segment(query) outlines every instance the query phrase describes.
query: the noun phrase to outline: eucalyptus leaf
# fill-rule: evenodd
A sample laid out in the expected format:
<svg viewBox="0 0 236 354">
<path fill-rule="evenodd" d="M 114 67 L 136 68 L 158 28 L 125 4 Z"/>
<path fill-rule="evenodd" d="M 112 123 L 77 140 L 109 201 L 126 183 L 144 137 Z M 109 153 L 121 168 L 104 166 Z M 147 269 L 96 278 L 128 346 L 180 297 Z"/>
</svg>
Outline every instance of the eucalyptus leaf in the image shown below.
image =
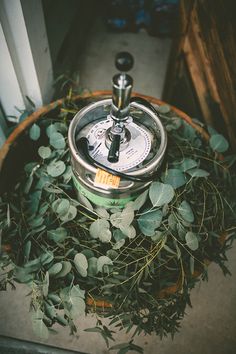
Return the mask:
<svg viewBox="0 0 236 354">
<path fill-rule="evenodd" d="M 175 189 L 180 187 L 186 184 L 187 180 L 185 175 L 178 169 L 168 169 L 165 173 L 163 177 L 163 182 L 170 185 Z"/>
<path fill-rule="evenodd" d="M 72 176 L 72 170 L 71 166 L 67 166 L 65 171 L 63 175 L 64 182 L 67 183 L 71 180 Z"/>
<path fill-rule="evenodd" d="M 55 177 L 57 177 L 63 174 L 66 168 L 66 167 L 63 161 L 59 160 L 60 161 L 54 161 L 47 165 L 47 172 L 50 176 Z"/>
<path fill-rule="evenodd" d="M 34 272 L 40 269 L 41 265 L 41 258 L 39 257 L 37 258 L 36 258 L 24 264 L 24 267 L 29 273 Z"/>
<path fill-rule="evenodd" d="M 64 277 L 71 271 L 72 267 L 71 263 L 68 261 L 61 261 L 62 268 L 59 273 L 58 272 L 55 276 L 56 278 L 60 278 Z"/>
<path fill-rule="evenodd" d="M 87 259 L 84 254 L 80 253 L 77 253 L 74 258 L 74 263 L 78 272 L 82 277 L 86 277 L 87 275 L 88 263 Z"/>
<path fill-rule="evenodd" d="M 101 242 L 106 243 L 110 242 L 111 240 L 112 234 L 110 230 L 108 229 L 104 229 L 102 233 L 100 233 L 99 238 Z"/>
<path fill-rule="evenodd" d="M 228 142 L 223 135 L 219 134 L 215 134 L 210 137 L 209 143 L 212 149 L 217 152 L 222 153 L 228 150 L 229 147 L 229 143 Z"/>
<path fill-rule="evenodd" d="M 154 235 L 152 236 L 151 237 L 152 241 L 155 242 L 159 242 L 163 237 L 163 233 L 160 231 L 155 231 Z"/>
<path fill-rule="evenodd" d="M 98 238 L 103 242 L 109 242 L 111 239 L 110 225 L 108 221 L 104 219 L 96 219 L 90 226 L 89 231 L 92 238 Z"/>
<path fill-rule="evenodd" d="M 50 319 L 54 319 L 56 317 L 57 313 L 55 309 L 54 305 L 50 305 L 46 302 L 44 302 L 45 307 L 45 311 L 47 315 Z"/>
<path fill-rule="evenodd" d="M 125 242 L 125 239 L 122 239 L 118 241 L 113 245 L 113 249 L 116 250 L 117 250 L 124 246 Z"/>
<path fill-rule="evenodd" d="M 196 234 L 190 231 L 188 233 L 187 231 L 185 238 L 187 246 L 193 251 L 197 250 L 199 246 L 198 238 L 197 238 Z"/>
<path fill-rule="evenodd" d="M 177 220 L 174 214 L 172 213 L 171 213 L 168 218 L 168 225 L 170 229 L 174 231 L 176 230 Z"/>
<path fill-rule="evenodd" d="M 192 177 L 207 177 L 209 176 L 209 172 L 206 171 L 202 169 L 198 168 L 195 168 L 187 170 L 187 173 Z"/>
<path fill-rule="evenodd" d="M 92 258 L 90 257 L 94 257 L 94 252 L 90 249 L 84 249 L 80 252 L 83 254 L 84 254 L 87 259 Z"/>
<path fill-rule="evenodd" d="M 29 135 L 31 139 L 35 141 L 39 139 L 41 132 L 40 128 L 37 124 L 33 124 L 30 129 L 29 131 Z"/>
<path fill-rule="evenodd" d="M 88 209 L 92 211 L 93 209 L 93 207 L 89 200 L 80 192 L 78 192 L 78 199 L 81 204 L 82 205 L 84 206 Z"/>
<path fill-rule="evenodd" d="M 45 265 L 50 263 L 54 258 L 54 256 L 52 252 L 48 251 L 44 253 L 43 253 L 40 258 L 42 264 Z"/>
<path fill-rule="evenodd" d="M 194 221 L 194 215 L 190 205 L 185 199 L 184 202 L 183 200 L 178 208 L 178 212 L 183 219 L 188 222 L 191 223 Z"/>
<path fill-rule="evenodd" d="M 160 226 L 162 219 L 162 212 L 159 210 L 155 210 L 151 211 L 147 211 L 140 216 L 138 220 L 139 227 L 142 233 L 147 236 L 154 236 L 155 232 L 156 229 Z"/>
<path fill-rule="evenodd" d="M 34 278 L 33 274 L 30 274 L 30 270 L 28 270 L 22 267 L 17 267 L 19 266 L 15 267 L 14 275 L 14 279 L 19 282 L 22 283 L 27 283 L 31 282 Z"/>
<path fill-rule="evenodd" d="M 53 241 L 59 243 L 64 242 L 67 236 L 67 229 L 63 228 L 64 227 L 60 227 L 58 228 L 53 230 L 49 230 L 47 233 L 48 238 Z"/>
<path fill-rule="evenodd" d="M 44 221 L 44 218 L 40 216 L 39 216 L 37 217 L 36 217 L 28 222 L 30 227 L 33 228 L 37 228 L 37 227 L 42 225 Z"/>
<path fill-rule="evenodd" d="M 164 184 L 159 182 L 153 182 L 150 187 L 149 190 L 149 196 L 152 203 L 154 207 L 163 206 L 164 204 L 168 204 L 173 198 L 175 193 L 173 188 L 172 186 L 168 184 Z"/>
<path fill-rule="evenodd" d="M 46 159 L 50 157 L 51 153 L 51 149 L 48 147 L 44 146 L 40 146 L 38 150 L 38 153 L 41 158 Z"/>
<path fill-rule="evenodd" d="M 124 206 L 126 207 L 122 210 L 121 215 L 121 226 L 126 228 L 127 226 L 128 228 L 134 219 L 134 211 L 132 207 L 132 206 L 127 205 L 129 206 Z"/>
<path fill-rule="evenodd" d="M 57 294 L 53 293 L 49 293 L 48 295 L 48 299 L 50 299 L 53 303 L 58 305 L 59 304 L 61 303 L 61 299 Z"/>
<path fill-rule="evenodd" d="M 190 158 L 184 158 L 180 165 L 180 169 L 184 172 L 186 172 L 186 171 L 197 167 L 198 166 L 198 162 Z"/>
<path fill-rule="evenodd" d="M 104 270 L 104 266 L 114 265 L 113 264 L 113 262 L 109 257 L 105 256 L 100 256 L 98 259 L 97 264 L 97 268 L 98 272 L 103 272 L 106 268 Z"/>
<path fill-rule="evenodd" d="M 146 190 L 138 196 L 134 201 L 133 206 L 133 210 L 138 210 L 143 206 L 147 199 L 148 195 L 148 190 Z"/>
<path fill-rule="evenodd" d="M 96 209 L 95 207 L 95 211 L 99 217 L 104 219 L 107 220 L 108 220 L 110 216 L 108 212 L 105 208 L 101 207 L 97 207 Z"/>
<path fill-rule="evenodd" d="M 84 293 L 85 292 L 80 289 L 79 285 L 64 288 L 60 291 L 60 296 L 65 305 L 69 312 L 72 319 L 76 319 L 80 316 L 85 314 L 85 309 L 86 307 L 84 299 Z"/>
<path fill-rule="evenodd" d="M 122 221 L 122 214 L 119 210 L 119 212 L 117 212 L 113 214 L 111 214 L 110 219 L 111 224 L 115 227 L 119 228 L 120 225 Z"/>
<path fill-rule="evenodd" d="M 60 215 L 58 216 L 62 216 L 66 214 L 67 213 L 68 213 L 70 207 L 70 203 L 68 199 L 62 198 L 60 201 L 60 202 L 57 207 L 56 212 Z"/>
<path fill-rule="evenodd" d="M 49 138 L 50 138 L 50 137 L 53 133 L 57 132 L 57 128 L 55 124 L 53 124 L 49 125 L 46 129 L 46 133 Z"/>
<path fill-rule="evenodd" d="M 166 105 L 162 105 L 157 108 L 158 112 L 162 113 L 163 114 L 169 113 L 170 111 L 170 106 L 165 104 Z"/>
<path fill-rule="evenodd" d="M 112 260 L 116 260 L 114 259 L 118 258 L 119 255 L 118 252 L 114 251 L 116 250 L 110 249 L 106 252 L 106 255 Z"/>
<path fill-rule="evenodd" d="M 115 240 L 117 242 L 121 240 L 126 238 L 127 237 L 120 229 L 116 229 L 115 231 L 114 229 L 113 236 L 113 237 Z"/>
<path fill-rule="evenodd" d="M 130 239 L 131 239 L 135 238 L 136 234 L 136 230 L 133 225 L 125 226 L 124 227 L 122 223 L 120 226 L 120 229 L 123 233 L 124 234 Z"/>
<path fill-rule="evenodd" d="M 57 274 L 62 270 L 62 263 L 60 262 L 53 264 L 51 268 L 50 267 L 48 271 L 49 275 L 49 276 L 53 277 Z"/>
<path fill-rule="evenodd" d="M 54 124 L 54 125 L 58 132 L 60 132 L 65 135 L 66 134 L 68 133 L 68 129 L 67 125 L 61 122 L 57 122 L 55 123 Z"/>
<path fill-rule="evenodd" d="M 54 147 L 56 149 L 64 149 L 66 144 L 65 141 L 65 140 L 62 134 L 58 132 L 54 132 L 50 135 L 49 142 L 50 140 L 50 145 Z"/>
<path fill-rule="evenodd" d="M 70 205 L 68 210 L 66 214 L 60 214 L 59 216 L 60 220 L 64 222 L 64 223 L 72 220 L 75 219 L 75 218 L 77 214 L 77 208 L 75 206 L 71 205 Z"/>
</svg>

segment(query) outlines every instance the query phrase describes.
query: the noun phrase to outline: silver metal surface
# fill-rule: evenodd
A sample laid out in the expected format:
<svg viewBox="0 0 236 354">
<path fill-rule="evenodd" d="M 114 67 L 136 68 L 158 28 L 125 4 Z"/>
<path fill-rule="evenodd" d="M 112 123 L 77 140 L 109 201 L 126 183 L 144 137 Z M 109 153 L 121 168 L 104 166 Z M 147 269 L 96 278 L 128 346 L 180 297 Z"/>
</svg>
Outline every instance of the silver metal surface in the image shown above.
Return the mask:
<svg viewBox="0 0 236 354">
<path fill-rule="evenodd" d="M 112 103 L 112 99 L 106 99 L 90 104 L 77 113 L 70 124 L 68 138 L 71 155 L 72 168 L 76 177 L 80 183 L 92 192 L 98 195 L 107 197 L 108 196 L 115 198 L 124 198 L 127 196 L 140 192 L 146 188 L 151 182 L 134 182 L 121 178 L 120 184 L 117 190 L 110 187 L 103 188 L 94 186 L 94 181 L 97 170 L 98 169 L 85 160 L 76 142 L 79 137 L 81 137 L 81 130 L 83 133 L 82 137 L 87 128 L 87 126 L 102 120 L 106 120 L 109 114 Z M 165 130 L 158 116 L 150 109 L 138 103 L 134 102 L 130 104 L 130 115 L 135 122 L 149 131 L 153 136 L 152 156 L 149 157 L 148 161 L 144 161 L 141 167 L 140 166 L 124 172 L 128 175 L 141 177 L 149 175 L 158 169 L 163 159 L 167 144 L 167 138 Z"/>
<path fill-rule="evenodd" d="M 113 77 L 112 86 L 112 100 L 111 115 L 114 120 L 118 122 L 122 121 L 127 119 L 129 115 L 129 107 L 131 94 L 132 90 L 133 80 L 128 74 L 118 74 Z"/>
</svg>

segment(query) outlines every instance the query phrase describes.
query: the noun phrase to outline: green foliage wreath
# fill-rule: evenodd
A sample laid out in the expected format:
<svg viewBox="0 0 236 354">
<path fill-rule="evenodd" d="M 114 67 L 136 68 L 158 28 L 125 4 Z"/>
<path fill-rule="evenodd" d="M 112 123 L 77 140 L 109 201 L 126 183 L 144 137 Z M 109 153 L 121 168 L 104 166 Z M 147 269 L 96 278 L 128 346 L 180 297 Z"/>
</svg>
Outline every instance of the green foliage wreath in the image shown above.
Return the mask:
<svg viewBox="0 0 236 354">
<path fill-rule="evenodd" d="M 33 125 L 28 132 L 27 142 L 36 153 L 18 174 L 13 187 L 0 198 L 0 230 L 2 237 L 2 250 L 0 260 L 1 272 L 0 285 L 2 290 L 16 281 L 30 285 L 33 328 L 41 337 L 47 337 L 55 322 L 70 327 L 72 334 L 76 331 L 74 320 L 90 311 L 97 312 L 97 324 L 86 331 L 101 333 L 108 346 L 113 332 L 101 322 L 101 317 L 110 317 L 110 323 L 135 335 L 144 332 L 150 334 L 154 332 L 161 337 L 169 333 L 173 336 L 178 329 L 186 307 L 190 302 L 190 291 L 199 280 L 207 278 L 207 264 L 215 262 L 227 273 L 225 252 L 230 247 L 235 234 L 235 177 L 231 170 L 236 156 L 221 157 L 228 148 L 228 143 L 225 138 L 209 127 L 210 141 L 206 141 L 189 125 L 181 119 L 167 106 L 160 106 L 158 110 L 168 133 L 169 142 L 166 162 L 159 178 L 153 182 L 147 190 L 122 210 L 115 207 L 110 209 L 94 206 L 82 195 L 77 198 L 74 191 L 67 139 L 68 126 L 74 110 L 79 109 L 68 101 L 61 111 L 52 111 Z M 143 352 L 131 342 L 126 345 L 116 345 L 111 348 L 125 352 L 127 348 Z"/>
</svg>

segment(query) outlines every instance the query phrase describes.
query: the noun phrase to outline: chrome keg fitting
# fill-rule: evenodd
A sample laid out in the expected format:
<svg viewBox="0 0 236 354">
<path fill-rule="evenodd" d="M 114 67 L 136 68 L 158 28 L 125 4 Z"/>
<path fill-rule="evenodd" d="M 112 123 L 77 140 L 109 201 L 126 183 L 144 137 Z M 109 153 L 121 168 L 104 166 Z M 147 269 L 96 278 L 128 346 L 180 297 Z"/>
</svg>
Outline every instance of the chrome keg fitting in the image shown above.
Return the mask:
<svg viewBox="0 0 236 354">
<path fill-rule="evenodd" d="M 129 118 L 130 108 L 130 100 L 133 84 L 133 78 L 125 72 L 129 71 L 133 66 L 134 60 L 131 54 L 127 52 L 121 52 L 116 55 L 115 62 L 116 68 L 121 72 L 113 77 L 112 84 L 112 103 L 110 115 L 113 121 L 112 125 L 108 132 L 106 139 L 106 144 L 109 149 L 108 157 L 107 158 L 109 162 L 114 163 L 119 162 L 119 153 L 123 148 L 127 146 L 130 139 L 131 135 L 129 131 L 126 127 L 126 123 Z"/>
<path fill-rule="evenodd" d="M 160 167 L 165 154 L 167 143 L 167 135 L 158 113 L 150 103 L 141 97 L 131 97 L 133 78 L 126 73 L 132 68 L 134 61 L 130 53 L 123 52 L 116 55 L 115 63 L 119 73 L 112 78 L 112 97 L 92 102 L 80 110 L 73 119 L 69 128 L 68 138 L 70 150 L 74 184 L 80 199 L 82 194 L 96 205 L 108 207 L 116 206 L 123 208 L 129 201 L 133 200 L 152 183 L 155 178 L 160 175 Z"/>
</svg>

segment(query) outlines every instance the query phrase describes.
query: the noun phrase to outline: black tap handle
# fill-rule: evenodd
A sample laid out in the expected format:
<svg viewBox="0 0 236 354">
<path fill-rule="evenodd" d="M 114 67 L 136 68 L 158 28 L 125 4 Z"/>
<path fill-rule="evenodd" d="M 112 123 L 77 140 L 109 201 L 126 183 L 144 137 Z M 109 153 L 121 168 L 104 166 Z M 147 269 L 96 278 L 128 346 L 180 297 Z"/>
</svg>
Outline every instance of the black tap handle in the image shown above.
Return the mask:
<svg viewBox="0 0 236 354">
<path fill-rule="evenodd" d="M 119 160 L 119 155 L 120 143 L 121 137 L 122 136 L 115 134 L 112 136 L 112 140 L 108 155 L 108 161 L 112 163 L 118 162 Z"/>
<path fill-rule="evenodd" d="M 132 55 L 130 53 L 126 52 L 121 52 L 116 55 L 115 62 L 116 68 L 121 72 L 126 72 L 132 69 L 134 63 L 134 59 Z"/>
</svg>

